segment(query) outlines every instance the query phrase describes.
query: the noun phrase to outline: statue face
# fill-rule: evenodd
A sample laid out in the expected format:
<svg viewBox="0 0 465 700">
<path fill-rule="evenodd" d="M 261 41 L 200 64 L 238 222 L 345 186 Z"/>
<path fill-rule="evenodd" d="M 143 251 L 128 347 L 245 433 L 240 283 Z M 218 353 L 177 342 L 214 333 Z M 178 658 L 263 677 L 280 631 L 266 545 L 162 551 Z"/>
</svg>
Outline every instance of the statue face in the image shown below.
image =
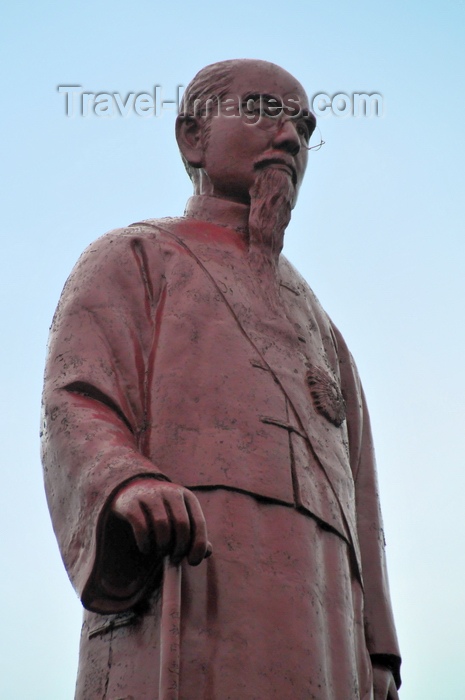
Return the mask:
<svg viewBox="0 0 465 700">
<path fill-rule="evenodd" d="M 314 116 L 309 114 L 307 97 L 302 87 L 289 73 L 272 64 L 250 61 L 234 76 L 228 96 L 223 98 L 218 115 L 210 116 L 210 133 L 204 149 L 203 170 L 206 175 L 204 193 L 246 203 L 250 202 L 250 189 L 259 170 L 266 167 L 278 168 L 287 173 L 292 180 L 295 190 L 294 204 L 306 169 L 308 153 L 306 146 L 315 124 Z"/>
</svg>

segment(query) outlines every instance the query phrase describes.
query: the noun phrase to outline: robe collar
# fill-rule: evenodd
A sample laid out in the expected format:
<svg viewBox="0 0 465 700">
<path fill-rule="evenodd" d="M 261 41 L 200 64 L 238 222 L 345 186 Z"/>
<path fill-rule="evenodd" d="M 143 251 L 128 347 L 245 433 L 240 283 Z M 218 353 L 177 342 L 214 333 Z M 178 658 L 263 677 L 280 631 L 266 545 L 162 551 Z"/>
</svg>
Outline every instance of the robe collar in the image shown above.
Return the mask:
<svg viewBox="0 0 465 700">
<path fill-rule="evenodd" d="M 184 214 L 186 218 L 193 218 L 211 223 L 216 225 L 223 226 L 234 229 L 242 233 L 247 233 L 250 206 L 222 198 L 205 195 L 193 195 L 187 202 Z"/>
</svg>

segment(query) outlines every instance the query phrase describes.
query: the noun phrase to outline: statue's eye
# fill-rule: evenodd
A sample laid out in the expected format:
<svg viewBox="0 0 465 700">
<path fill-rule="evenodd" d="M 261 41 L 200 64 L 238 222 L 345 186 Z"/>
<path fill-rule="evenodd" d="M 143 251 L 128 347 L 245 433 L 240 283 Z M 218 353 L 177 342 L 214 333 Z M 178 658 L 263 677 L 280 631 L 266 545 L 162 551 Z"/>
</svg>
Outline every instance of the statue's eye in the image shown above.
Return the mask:
<svg viewBox="0 0 465 700">
<path fill-rule="evenodd" d="M 252 98 L 250 98 L 244 102 L 242 106 L 245 111 L 250 114 L 259 114 L 261 108 L 260 103 L 259 101 Z"/>
<path fill-rule="evenodd" d="M 278 98 L 267 96 L 263 99 L 262 104 L 263 114 L 268 117 L 277 118 L 282 114 L 283 108 L 282 102 Z"/>
<path fill-rule="evenodd" d="M 304 121 L 300 121 L 297 123 L 296 130 L 300 137 L 304 139 L 306 143 L 308 143 L 310 139 L 310 133 L 309 128 L 306 122 Z"/>
</svg>

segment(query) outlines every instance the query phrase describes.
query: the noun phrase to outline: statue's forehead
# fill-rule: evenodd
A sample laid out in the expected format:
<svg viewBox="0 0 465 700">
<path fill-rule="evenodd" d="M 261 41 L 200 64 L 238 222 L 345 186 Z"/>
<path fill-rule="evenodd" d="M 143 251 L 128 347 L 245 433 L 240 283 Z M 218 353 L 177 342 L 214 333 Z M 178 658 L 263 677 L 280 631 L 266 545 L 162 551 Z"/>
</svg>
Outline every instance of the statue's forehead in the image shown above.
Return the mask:
<svg viewBox="0 0 465 700">
<path fill-rule="evenodd" d="M 230 87 L 228 92 L 232 95 L 243 97 L 250 95 L 271 95 L 283 98 L 289 96 L 297 96 L 302 104 L 302 106 L 307 106 L 308 100 L 305 90 L 299 82 L 288 72 L 272 64 L 250 64 L 238 68 L 233 76 Z"/>
</svg>

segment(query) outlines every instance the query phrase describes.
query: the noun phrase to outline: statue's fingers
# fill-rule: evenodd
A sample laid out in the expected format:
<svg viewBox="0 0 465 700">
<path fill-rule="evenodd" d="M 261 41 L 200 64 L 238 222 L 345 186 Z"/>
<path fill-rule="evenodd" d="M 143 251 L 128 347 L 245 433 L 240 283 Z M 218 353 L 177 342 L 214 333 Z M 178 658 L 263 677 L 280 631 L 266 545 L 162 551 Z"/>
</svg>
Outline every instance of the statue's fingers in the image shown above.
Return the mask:
<svg viewBox="0 0 465 700">
<path fill-rule="evenodd" d="M 165 499 L 166 506 L 170 514 L 172 541 L 173 548 L 172 553 L 172 558 L 174 562 L 180 562 L 188 551 L 191 539 L 191 527 L 190 520 L 182 492 L 170 493 L 170 498 Z"/>
<path fill-rule="evenodd" d="M 208 541 L 207 532 L 207 525 L 199 502 L 194 494 L 188 493 L 185 497 L 186 507 L 189 514 L 191 535 L 190 547 L 187 556 L 189 564 L 195 566 L 201 563 L 203 559 L 211 554 L 212 549 L 211 545 Z"/>
<path fill-rule="evenodd" d="M 143 507 L 150 524 L 150 528 L 158 551 L 163 555 L 170 550 L 172 535 L 172 528 L 170 520 L 170 513 L 168 512 L 164 501 L 158 495 L 148 500 L 144 500 Z"/>
<path fill-rule="evenodd" d="M 118 502 L 113 509 L 115 514 L 127 521 L 131 527 L 135 540 L 137 546 L 141 553 L 148 554 L 150 547 L 150 530 L 146 514 L 140 502 L 134 499 L 129 503 L 126 499 L 118 508 Z"/>
</svg>

